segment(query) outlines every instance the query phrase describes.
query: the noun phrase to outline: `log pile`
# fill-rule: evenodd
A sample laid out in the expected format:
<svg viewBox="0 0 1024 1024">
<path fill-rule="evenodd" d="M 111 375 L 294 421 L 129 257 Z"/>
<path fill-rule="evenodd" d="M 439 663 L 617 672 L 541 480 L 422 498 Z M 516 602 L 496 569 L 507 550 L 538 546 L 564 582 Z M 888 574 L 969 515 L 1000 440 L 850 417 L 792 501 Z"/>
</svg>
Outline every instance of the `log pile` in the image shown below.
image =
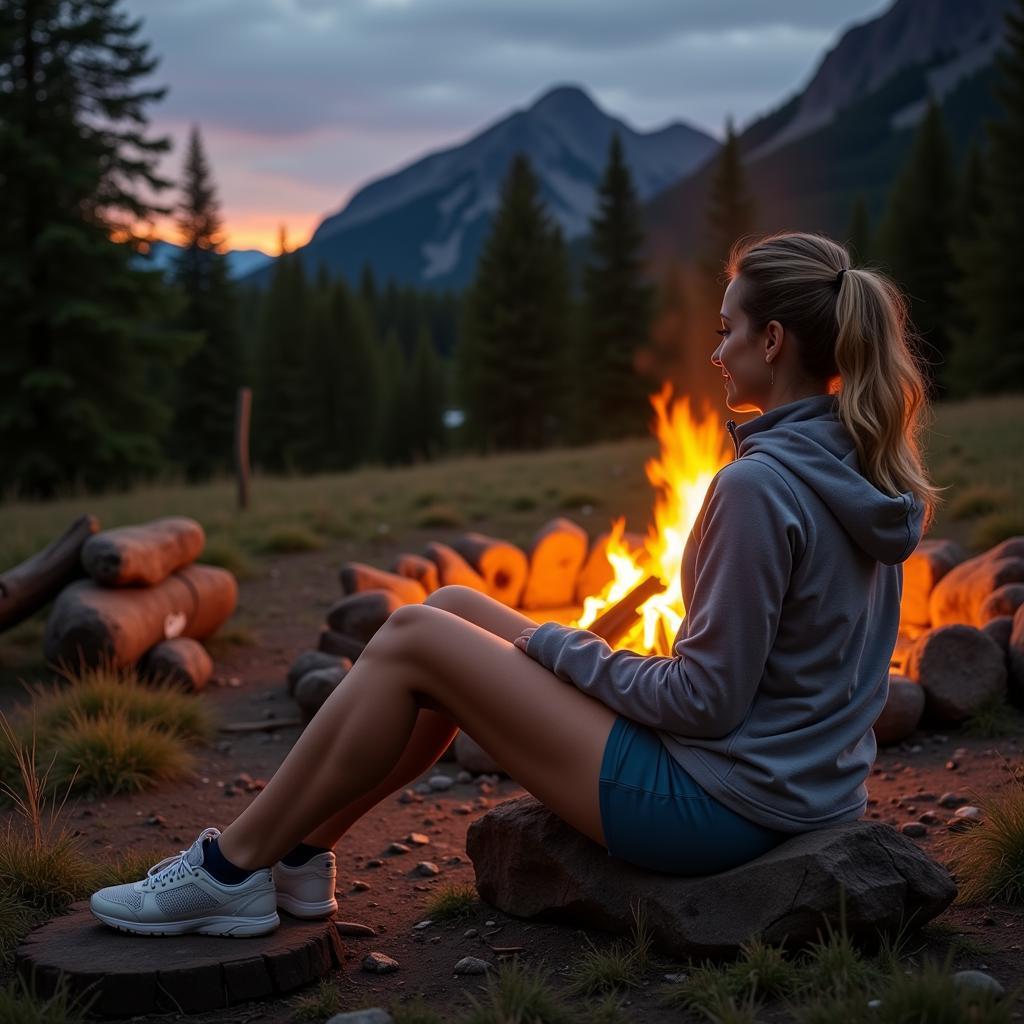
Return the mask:
<svg viewBox="0 0 1024 1024">
<path fill-rule="evenodd" d="M 953 541 L 926 538 L 904 564 L 900 624 L 890 671 L 887 703 L 873 730 L 880 745 L 904 741 L 924 720 L 938 724 L 962 722 L 988 700 L 1002 696 L 1024 705 L 1024 537 L 1013 537 L 974 557 Z M 560 516 L 541 527 L 527 550 L 482 533 L 467 532 L 449 543 L 431 542 L 419 553 L 400 553 L 386 569 L 348 561 L 339 572 L 342 596 L 329 610 L 315 650 L 300 655 L 289 674 L 289 690 L 300 703 L 307 722 L 342 678 L 370 638 L 399 605 L 424 601 L 431 592 L 450 583 L 470 586 L 543 622 L 545 609 L 556 622 L 578 617 L 585 597 L 599 593 L 614 574 L 607 558 L 608 532 L 591 541 L 581 526 Z M 655 577 L 648 577 L 589 627 L 614 645 L 635 620 L 636 608 L 660 585 Z M 631 552 L 643 551 L 643 537 L 626 533 L 622 539 Z M 479 770 L 480 751 L 462 737 L 467 759 Z M 303 674 L 314 674 L 316 678 L 300 689 Z"/>
<path fill-rule="evenodd" d="M 202 526 L 191 518 L 176 516 L 157 519 L 151 522 L 88 534 L 80 545 L 79 562 L 87 576 L 68 583 L 57 595 L 45 627 L 44 654 L 50 662 L 73 668 L 106 664 L 116 667 L 137 665 L 143 678 L 169 678 L 187 689 L 200 690 L 212 676 L 212 660 L 199 641 L 213 634 L 234 612 L 239 591 L 234 575 L 225 569 L 196 562 L 206 542 Z"/>
</svg>

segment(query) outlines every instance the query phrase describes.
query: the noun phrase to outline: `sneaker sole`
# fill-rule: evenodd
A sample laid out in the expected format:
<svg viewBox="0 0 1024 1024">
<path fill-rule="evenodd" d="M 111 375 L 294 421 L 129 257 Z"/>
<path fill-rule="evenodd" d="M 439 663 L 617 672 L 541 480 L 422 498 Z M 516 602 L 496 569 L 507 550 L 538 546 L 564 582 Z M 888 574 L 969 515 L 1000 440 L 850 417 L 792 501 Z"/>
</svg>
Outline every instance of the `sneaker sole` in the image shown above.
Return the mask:
<svg viewBox="0 0 1024 1024">
<path fill-rule="evenodd" d="M 335 897 L 328 900 L 319 902 L 310 902 L 299 900 L 285 893 L 277 892 L 277 907 L 284 910 L 293 916 L 301 918 L 315 918 L 331 916 L 338 910 L 338 904 Z"/>
<path fill-rule="evenodd" d="M 93 914 L 102 922 L 121 931 L 143 935 L 178 935 L 196 932 L 200 934 L 233 937 L 253 937 L 269 933 L 279 926 L 280 918 L 276 911 L 268 915 L 247 918 L 226 916 L 205 917 L 186 921 L 145 923 L 128 921 L 92 910 Z"/>
</svg>

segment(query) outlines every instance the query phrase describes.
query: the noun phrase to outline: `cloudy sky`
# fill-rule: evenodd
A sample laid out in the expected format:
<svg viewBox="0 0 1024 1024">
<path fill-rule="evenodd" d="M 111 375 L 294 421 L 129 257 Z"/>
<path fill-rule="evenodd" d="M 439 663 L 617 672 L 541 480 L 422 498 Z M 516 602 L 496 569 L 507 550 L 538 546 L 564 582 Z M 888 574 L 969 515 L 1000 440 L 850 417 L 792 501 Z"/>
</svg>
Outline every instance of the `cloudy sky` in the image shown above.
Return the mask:
<svg viewBox="0 0 1024 1024">
<path fill-rule="evenodd" d="M 230 245 L 275 251 L 279 225 L 285 224 L 290 248 L 305 241 L 323 215 L 338 211 L 358 187 L 427 153 L 458 143 L 513 110 L 525 107 L 556 83 L 583 85 L 605 110 L 646 131 L 678 119 L 721 137 L 728 113 L 740 128 L 801 88 L 844 29 L 882 13 L 891 0 L 551 0 L 124 0 L 124 10 L 143 21 L 138 36 L 161 61 L 146 85 L 168 85 L 166 97 L 149 108 L 153 133 L 170 134 L 175 142 L 161 169 L 167 177 L 179 177 L 189 126 L 198 122 L 217 183 Z"/>
</svg>

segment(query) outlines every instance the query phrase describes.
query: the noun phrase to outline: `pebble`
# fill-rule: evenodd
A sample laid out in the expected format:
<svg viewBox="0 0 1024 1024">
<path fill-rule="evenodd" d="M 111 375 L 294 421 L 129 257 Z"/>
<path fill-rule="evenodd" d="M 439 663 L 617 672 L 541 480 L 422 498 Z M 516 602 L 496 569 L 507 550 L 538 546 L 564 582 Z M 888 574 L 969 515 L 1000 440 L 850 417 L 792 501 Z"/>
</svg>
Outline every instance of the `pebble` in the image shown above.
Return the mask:
<svg viewBox="0 0 1024 1024">
<path fill-rule="evenodd" d="M 387 852 L 395 854 L 402 854 L 410 852 L 410 847 L 404 843 L 398 842 L 392 842 L 389 846 Z"/>
<path fill-rule="evenodd" d="M 942 819 L 934 811 L 928 811 L 919 816 L 918 821 L 927 826 L 935 826 L 942 823 Z"/>
<path fill-rule="evenodd" d="M 881 1000 L 876 998 L 868 1001 L 867 1006 L 870 1009 L 879 1009 L 881 1006 Z"/>
<path fill-rule="evenodd" d="M 492 920 L 486 920 L 485 922 L 485 926 L 487 927 L 491 927 L 495 926 L 497 922 L 495 920 L 491 919 Z"/>
<path fill-rule="evenodd" d="M 428 927 L 433 924 L 432 919 L 425 919 L 414 925 L 414 930 L 422 930 Z"/>
<path fill-rule="evenodd" d="M 671 983 L 682 983 L 686 981 L 688 976 L 684 973 L 672 973 L 663 975 L 664 980 Z"/>
<path fill-rule="evenodd" d="M 462 784 L 473 782 L 471 773 L 465 770 L 460 770 L 456 776 L 455 781 Z"/>
<path fill-rule="evenodd" d="M 427 861 L 422 861 L 417 864 L 417 869 L 420 875 L 427 876 L 432 876 L 440 874 L 440 870 L 435 863 Z"/>
<path fill-rule="evenodd" d="M 368 860 L 366 864 L 366 868 L 376 868 L 382 866 L 384 862 L 381 858 L 373 858 Z"/>
<path fill-rule="evenodd" d="M 466 956 L 459 960 L 454 967 L 454 973 L 462 975 L 477 975 L 486 973 L 492 965 L 487 961 L 471 956 Z"/>
<path fill-rule="evenodd" d="M 365 891 L 370 889 L 370 885 L 364 881 L 356 879 L 352 883 L 352 887 L 353 891 Z"/>
<path fill-rule="evenodd" d="M 146 824 L 153 826 L 166 827 L 166 819 L 162 816 L 158 814 L 155 814 L 146 819 Z"/>
<path fill-rule="evenodd" d="M 449 776 L 440 774 L 432 776 L 428 779 L 428 784 L 431 790 L 436 791 L 441 791 L 449 789 L 452 784 L 452 780 Z"/>
<path fill-rule="evenodd" d="M 948 770 L 955 770 L 960 766 L 956 760 L 950 759 L 945 762 L 945 768 Z"/>
<path fill-rule="evenodd" d="M 963 747 L 959 747 L 953 750 L 953 758 L 959 757 L 966 757 L 970 755 L 970 749 Z"/>
<path fill-rule="evenodd" d="M 412 832 L 406 837 L 406 842 L 416 845 L 426 845 L 431 842 L 430 837 L 422 833 Z"/>
<path fill-rule="evenodd" d="M 962 805 L 967 802 L 963 797 L 956 793 L 952 792 L 946 792 L 940 796 L 938 803 L 945 808 L 954 808 Z"/>
<path fill-rule="evenodd" d="M 961 989 L 982 993 L 991 993 L 997 998 L 1003 998 L 1005 991 L 1003 985 L 993 977 L 979 970 L 963 970 L 955 973 L 952 978 L 954 986 Z"/>
<path fill-rule="evenodd" d="M 413 788 L 415 793 L 420 794 L 427 794 L 431 792 L 431 788 L 428 784 L 420 782 L 422 783 L 416 783 Z"/>
<path fill-rule="evenodd" d="M 398 803 L 406 804 L 416 802 L 417 795 L 413 789 L 407 788 L 406 787 L 398 798 Z"/>
<path fill-rule="evenodd" d="M 927 827 L 919 822 L 905 822 L 900 827 L 899 831 L 910 837 L 915 838 L 921 837 L 927 835 Z"/>
<path fill-rule="evenodd" d="M 954 818 L 968 819 L 976 821 L 980 821 L 983 815 L 981 809 L 975 806 L 968 805 L 958 808 L 954 813 Z"/>
<path fill-rule="evenodd" d="M 463 937 L 466 938 L 471 938 L 475 937 L 479 934 L 478 929 L 474 928 L 469 928 L 464 932 Z"/>
<path fill-rule="evenodd" d="M 394 959 L 379 951 L 375 951 L 367 954 L 362 961 L 362 970 L 375 973 L 384 973 L 394 971 L 399 968 L 399 963 Z"/>
<path fill-rule="evenodd" d="M 335 927 L 338 933 L 342 935 L 355 936 L 364 936 L 371 937 L 376 935 L 376 931 L 371 926 L 357 922 L 335 921 Z"/>
</svg>

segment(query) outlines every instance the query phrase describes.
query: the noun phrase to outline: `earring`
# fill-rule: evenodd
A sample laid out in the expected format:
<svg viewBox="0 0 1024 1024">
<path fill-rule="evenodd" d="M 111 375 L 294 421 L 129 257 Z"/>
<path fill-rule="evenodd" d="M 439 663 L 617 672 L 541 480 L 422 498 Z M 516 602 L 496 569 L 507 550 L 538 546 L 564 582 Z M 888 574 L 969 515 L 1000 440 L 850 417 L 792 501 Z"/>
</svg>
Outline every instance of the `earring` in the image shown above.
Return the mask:
<svg viewBox="0 0 1024 1024">
<path fill-rule="evenodd" d="M 774 366 L 773 364 L 769 364 L 771 368 L 770 384 L 773 385 L 774 383 Z"/>
</svg>

